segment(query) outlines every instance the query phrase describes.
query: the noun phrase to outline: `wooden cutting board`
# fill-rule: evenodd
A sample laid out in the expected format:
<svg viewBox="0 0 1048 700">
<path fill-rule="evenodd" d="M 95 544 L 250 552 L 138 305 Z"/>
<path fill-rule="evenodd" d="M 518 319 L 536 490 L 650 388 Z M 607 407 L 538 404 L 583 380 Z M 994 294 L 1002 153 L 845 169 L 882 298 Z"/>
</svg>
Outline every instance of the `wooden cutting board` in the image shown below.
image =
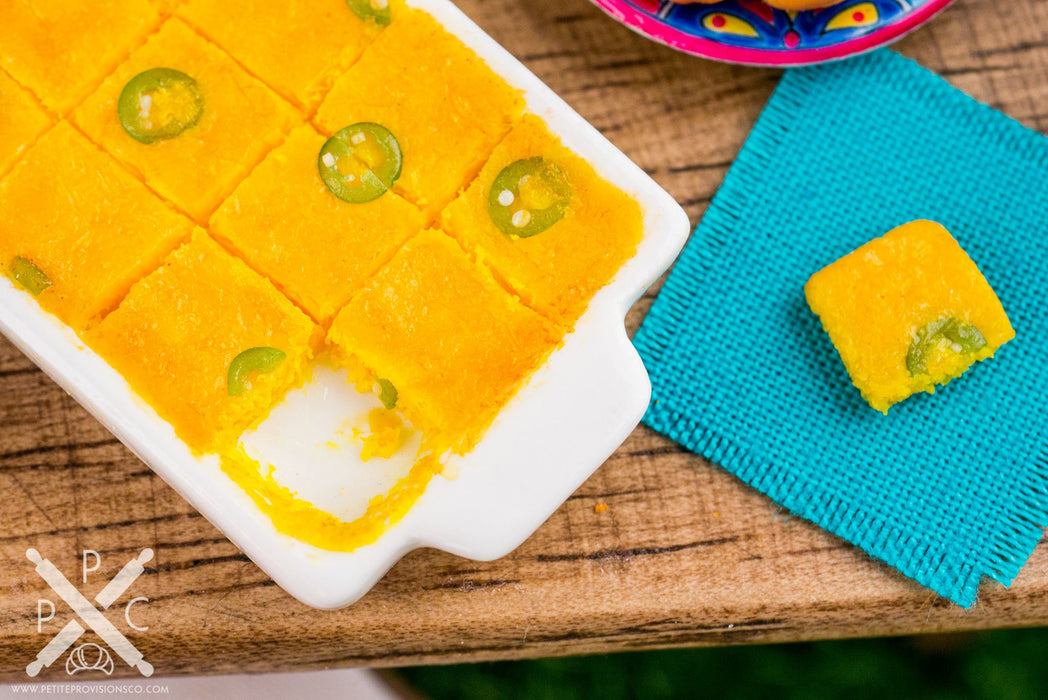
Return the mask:
<svg viewBox="0 0 1048 700">
<path fill-rule="evenodd" d="M 124 632 L 126 603 L 135 596 L 129 619 L 142 630 L 127 635 L 160 675 L 440 663 L 587 653 L 669 646 L 738 644 L 1048 624 L 1048 548 L 1042 543 L 1011 590 L 987 583 L 971 612 L 952 605 L 831 535 L 787 514 L 725 472 L 642 427 L 540 530 L 513 554 L 495 562 L 474 562 L 430 550 L 407 555 L 360 603 L 338 612 L 314 611 L 294 601 L 9 343 L 0 339 L 0 586 L 0 672 L 6 681 L 27 681 L 25 667 L 72 615 L 36 573 L 25 552 L 35 547 L 90 597 L 145 547 L 156 551 L 144 573 L 106 615 Z M 463 9 L 671 192 L 697 222 L 777 81 L 779 72 L 717 64 L 673 52 L 635 35 L 583 0 L 461 0 Z M 1048 5 L 1043 0 L 961 0 L 898 47 L 974 96 L 1043 132 L 1048 126 Z M 631 311 L 627 326 L 634 331 L 657 292 L 658 284 Z M 37 627 L 39 599 L 56 603 L 55 618 Z M 39 677 L 54 682 L 68 679 L 63 658 Z M 137 675 L 117 658 L 115 675 Z M 82 583 L 83 550 L 98 552 L 87 557 L 87 583 Z M 82 671 L 76 680 L 104 678 L 100 671 Z M 102 642 L 90 631 L 80 641 Z"/>
</svg>

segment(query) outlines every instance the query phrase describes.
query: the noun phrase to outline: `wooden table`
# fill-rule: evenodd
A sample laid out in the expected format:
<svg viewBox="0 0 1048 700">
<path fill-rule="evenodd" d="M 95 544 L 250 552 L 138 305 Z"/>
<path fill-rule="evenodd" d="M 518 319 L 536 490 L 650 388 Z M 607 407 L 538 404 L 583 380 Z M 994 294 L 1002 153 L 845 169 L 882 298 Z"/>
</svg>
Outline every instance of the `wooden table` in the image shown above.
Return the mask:
<svg viewBox="0 0 1048 700">
<path fill-rule="evenodd" d="M 37 634 L 37 600 L 55 597 L 26 560 L 27 547 L 36 547 L 70 577 L 79 575 L 82 550 L 96 550 L 103 559 L 82 590 L 91 596 L 144 546 L 157 552 L 133 590 L 150 601 L 133 608 L 133 622 L 150 629 L 129 636 L 161 675 L 460 662 L 678 646 L 741 644 L 1048 624 L 1048 546 L 1042 541 L 1011 590 L 987 583 L 974 610 L 961 610 L 809 523 L 793 518 L 727 473 L 642 427 L 531 539 L 508 557 L 483 564 L 432 550 L 407 555 L 361 602 L 338 612 L 313 611 L 292 599 L 12 346 L 0 339 L 0 583 L 0 668 L 6 681 L 26 681 L 24 668 L 57 629 L 64 612 Z M 780 75 L 775 71 L 720 65 L 663 49 L 613 22 L 585 0 L 461 0 L 463 9 L 645 169 L 699 219 Z M 961 0 L 898 47 L 976 97 L 1041 131 L 1048 129 L 1048 7 L 1044 0 Z M 656 295 L 653 289 L 630 313 L 627 325 L 634 330 Z M 40 676 L 53 682 L 68 679 L 63 668 L 51 668 Z M 122 608 L 108 615 L 124 629 Z M 118 662 L 117 674 L 135 674 Z"/>
</svg>

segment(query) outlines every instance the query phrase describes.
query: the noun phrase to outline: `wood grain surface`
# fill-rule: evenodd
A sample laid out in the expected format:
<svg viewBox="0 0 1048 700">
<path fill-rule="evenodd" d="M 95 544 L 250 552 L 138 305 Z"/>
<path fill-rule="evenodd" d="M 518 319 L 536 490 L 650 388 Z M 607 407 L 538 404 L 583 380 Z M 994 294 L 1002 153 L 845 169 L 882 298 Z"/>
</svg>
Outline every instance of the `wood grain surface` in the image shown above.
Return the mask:
<svg viewBox="0 0 1048 700">
<path fill-rule="evenodd" d="M 1011 589 L 986 583 L 974 610 L 959 609 L 818 528 L 788 515 L 720 469 L 642 427 L 516 552 L 495 562 L 473 562 L 428 549 L 407 555 L 361 602 L 337 612 L 313 611 L 292 599 L 9 343 L 0 339 L 0 678 L 26 681 L 25 667 L 70 615 L 26 560 L 26 548 L 35 547 L 78 584 L 82 550 L 99 551 L 102 565 L 81 588 L 90 598 L 138 551 L 151 546 L 157 554 L 132 590 L 150 600 L 133 608 L 134 622 L 150 629 L 128 635 L 160 675 L 440 663 L 588 653 L 684 645 L 726 645 L 1048 624 L 1048 548 L 1043 541 Z M 584 0 L 460 0 L 460 7 L 655 178 L 698 220 L 779 78 L 777 71 L 722 65 L 680 54 L 635 35 Z M 1048 2 L 1041 0 L 961 0 L 897 47 L 969 93 L 1042 132 L 1048 129 Z M 37 600 L 56 599 L 59 614 L 37 632 Z M 657 292 L 658 284 L 631 311 L 627 325 L 635 330 Z M 58 663 L 39 677 L 53 682 L 69 678 Z M 124 597 L 107 614 L 122 630 Z M 136 675 L 118 660 L 116 675 Z"/>
</svg>

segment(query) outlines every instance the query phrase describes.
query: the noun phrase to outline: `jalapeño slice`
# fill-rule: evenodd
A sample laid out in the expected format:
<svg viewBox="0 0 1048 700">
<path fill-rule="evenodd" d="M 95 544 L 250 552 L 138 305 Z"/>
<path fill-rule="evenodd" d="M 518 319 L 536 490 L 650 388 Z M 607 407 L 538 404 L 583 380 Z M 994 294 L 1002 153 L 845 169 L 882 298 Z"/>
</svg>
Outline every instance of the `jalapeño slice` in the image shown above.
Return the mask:
<svg viewBox="0 0 1048 700">
<path fill-rule="evenodd" d="M 489 195 L 488 210 L 493 222 L 504 234 L 524 238 L 536 235 L 548 229 L 564 217 L 572 195 L 572 189 L 564 173 L 555 163 L 539 156 L 516 161 L 503 168 L 493 181 Z"/>
<path fill-rule="evenodd" d="M 398 400 L 398 392 L 394 385 L 388 379 L 379 378 L 377 381 L 380 391 L 379 398 L 381 402 L 386 409 L 394 409 Z"/>
<path fill-rule="evenodd" d="M 318 159 L 318 169 L 327 188 L 338 198 L 351 203 L 364 203 L 378 198 L 388 190 L 401 173 L 402 153 L 396 137 L 381 124 L 362 122 L 344 128 L 331 137 L 322 147 Z"/>
<path fill-rule="evenodd" d="M 11 277 L 34 296 L 38 296 L 46 289 L 52 286 L 52 281 L 39 267 L 30 260 L 21 256 L 16 256 L 10 263 L 9 270 Z"/>
<path fill-rule="evenodd" d="M 137 141 L 148 144 L 178 136 L 199 121 L 204 109 L 204 98 L 202 90 L 195 79 L 180 71 L 168 68 L 153 68 L 137 75 L 126 84 L 120 95 L 117 106 L 119 119 L 125 131 Z"/>
<path fill-rule="evenodd" d="M 929 354 L 942 341 L 946 341 L 954 352 L 966 354 L 974 353 L 986 346 L 987 342 L 981 332 L 974 326 L 951 317 L 944 317 L 927 324 L 917 331 L 916 337 L 911 342 L 906 359 L 906 367 L 912 377 L 927 373 L 927 362 Z"/>
<path fill-rule="evenodd" d="M 363 21 L 373 20 L 377 25 L 384 26 L 388 26 L 392 20 L 392 16 L 389 4 L 389 0 L 346 0 L 348 7 Z"/>
<path fill-rule="evenodd" d="M 270 347 L 253 347 L 238 354 L 230 364 L 227 379 L 227 391 L 230 396 L 239 396 L 245 394 L 251 387 L 250 377 L 254 373 L 264 374 L 274 371 L 286 358 L 286 352 Z"/>
</svg>

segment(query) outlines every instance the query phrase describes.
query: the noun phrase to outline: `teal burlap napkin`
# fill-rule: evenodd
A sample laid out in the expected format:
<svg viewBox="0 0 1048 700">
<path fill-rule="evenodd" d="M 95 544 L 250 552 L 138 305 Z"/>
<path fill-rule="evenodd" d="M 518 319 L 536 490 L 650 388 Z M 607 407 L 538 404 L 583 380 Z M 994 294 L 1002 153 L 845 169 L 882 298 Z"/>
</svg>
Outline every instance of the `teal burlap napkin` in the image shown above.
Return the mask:
<svg viewBox="0 0 1048 700">
<path fill-rule="evenodd" d="M 1048 139 L 961 93 L 922 67 L 890 51 L 881 51 L 841 63 L 790 71 L 784 76 L 634 340 L 653 380 L 653 397 L 645 423 L 717 463 L 796 514 L 813 521 L 964 607 L 973 604 L 983 575 L 1008 585 L 1036 545 L 1048 520 L 1048 420 L 1044 405 L 1048 374 Z M 936 394 L 911 397 L 883 416 L 865 404 L 804 298 L 803 285 L 812 273 L 895 226 L 921 217 L 942 222 L 979 266 L 1006 308 L 1018 338 Z"/>
</svg>

